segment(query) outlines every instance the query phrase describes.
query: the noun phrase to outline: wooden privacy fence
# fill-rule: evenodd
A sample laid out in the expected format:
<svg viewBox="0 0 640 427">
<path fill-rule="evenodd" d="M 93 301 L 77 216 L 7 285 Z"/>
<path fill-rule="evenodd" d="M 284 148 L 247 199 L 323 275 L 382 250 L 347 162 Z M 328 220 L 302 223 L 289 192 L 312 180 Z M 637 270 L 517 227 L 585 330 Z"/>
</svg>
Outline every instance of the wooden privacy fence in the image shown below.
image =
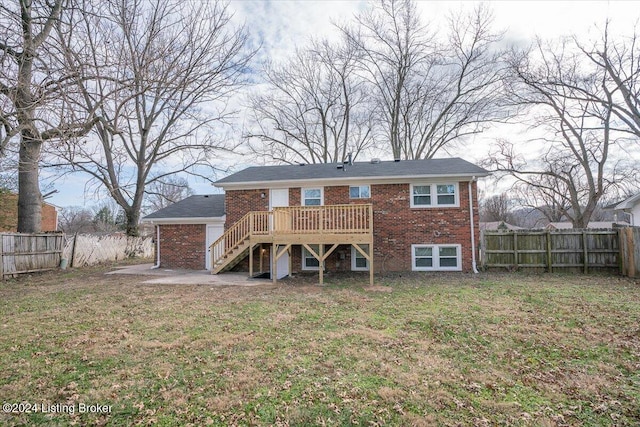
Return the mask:
<svg viewBox="0 0 640 427">
<path fill-rule="evenodd" d="M 0 279 L 4 279 L 19 274 L 50 270 L 59 267 L 61 261 L 64 244 L 64 234 L 41 233 L 35 234 L 13 233 L 0 233 Z"/>
<path fill-rule="evenodd" d="M 482 237 L 482 245 L 481 249 L 483 265 L 488 268 L 497 267 L 503 267 L 511 269 L 532 268 L 544 269 L 549 272 L 558 271 L 574 271 L 579 270 L 585 273 L 596 270 L 620 270 L 620 249 L 618 233 L 618 229 L 608 230 L 582 229 L 570 229 L 566 230 L 544 231 L 540 230 L 492 231 L 484 231 Z"/>
<path fill-rule="evenodd" d="M 633 277 L 640 277 L 640 227 L 626 227 L 618 230 L 619 232 L 619 238 L 621 265 L 621 273 L 626 276 Z"/>
</svg>

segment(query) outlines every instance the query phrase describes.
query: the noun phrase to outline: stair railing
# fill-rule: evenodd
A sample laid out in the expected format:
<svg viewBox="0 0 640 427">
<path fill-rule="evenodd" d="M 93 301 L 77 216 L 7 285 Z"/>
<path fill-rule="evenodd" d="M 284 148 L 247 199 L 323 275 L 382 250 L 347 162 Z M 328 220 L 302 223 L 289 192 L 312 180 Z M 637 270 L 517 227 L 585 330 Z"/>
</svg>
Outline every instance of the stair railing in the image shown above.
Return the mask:
<svg viewBox="0 0 640 427">
<path fill-rule="evenodd" d="M 270 230 L 270 223 L 269 216 L 273 213 L 269 212 L 257 212 L 251 211 L 246 214 L 223 233 L 215 242 L 210 245 L 211 257 L 211 265 L 213 270 L 220 260 L 247 239 L 253 234 L 269 234 Z"/>
</svg>

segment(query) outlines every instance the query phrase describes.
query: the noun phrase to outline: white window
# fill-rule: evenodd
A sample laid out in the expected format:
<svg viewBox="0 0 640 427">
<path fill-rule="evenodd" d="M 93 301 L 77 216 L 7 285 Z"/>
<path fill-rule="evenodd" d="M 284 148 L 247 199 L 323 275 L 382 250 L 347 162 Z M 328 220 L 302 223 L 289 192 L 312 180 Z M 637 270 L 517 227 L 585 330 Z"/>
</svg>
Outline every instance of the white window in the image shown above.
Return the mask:
<svg viewBox="0 0 640 427">
<path fill-rule="evenodd" d="M 431 185 L 413 185 L 412 192 L 412 206 L 431 206 Z"/>
<path fill-rule="evenodd" d="M 456 190 L 455 185 L 451 184 L 439 185 L 436 185 L 437 195 L 437 205 L 456 205 Z"/>
<path fill-rule="evenodd" d="M 369 261 L 356 249 L 353 244 L 351 247 L 351 262 L 353 271 L 369 271 Z M 359 244 L 360 247 L 364 252 L 369 253 L 369 245 Z"/>
<path fill-rule="evenodd" d="M 459 207 L 459 197 L 458 184 L 456 183 L 428 184 L 411 184 L 411 207 Z"/>
<path fill-rule="evenodd" d="M 461 245 L 457 244 L 444 244 L 442 245 L 412 245 L 412 269 L 416 271 L 439 271 L 446 270 L 459 271 L 462 269 L 461 260 Z"/>
<path fill-rule="evenodd" d="M 301 191 L 302 206 L 318 206 L 323 205 L 323 188 L 303 188 Z"/>
<path fill-rule="evenodd" d="M 368 185 L 362 185 L 360 186 L 350 186 L 349 191 L 349 195 L 351 199 L 364 199 L 369 198 L 371 197 L 370 192 L 370 186 Z"/>
<path fill-rule="evenodd" d="M 303 245 L 302 247 L 302 270 L 319 270 L 319 260 L 312 255 Z M 315 253 L 319 253 L 319 245 L 309 245 Z"/>
</svg>

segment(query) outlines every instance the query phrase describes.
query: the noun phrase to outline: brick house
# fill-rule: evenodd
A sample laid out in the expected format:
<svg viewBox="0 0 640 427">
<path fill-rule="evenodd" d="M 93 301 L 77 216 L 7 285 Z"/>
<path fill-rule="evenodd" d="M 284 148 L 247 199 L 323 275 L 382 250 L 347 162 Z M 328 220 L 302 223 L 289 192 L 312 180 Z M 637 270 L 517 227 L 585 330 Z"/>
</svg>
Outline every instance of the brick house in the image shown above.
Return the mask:
<svg viewBox="0 0 640 427">
<path fill-rule="evenodd" d="M 217 206 L 217 219 L 224 218 L 225 233 L 210 245 L 213 235 L 208 240 L 202 224 L 174 222 L 160 225 L 160 265 L 169 267 L 210 268 L 215 274 L 226 270 L 270 272 L 273 280 L 306 271 L 318 271 L 321 280 L 325 271 L 368 271 L 372 282 L 374 271 L 474 271 L 479 237 L 479 225 L 477 213 L 477 179 L 488 175 L 488 171 L 459 158 L 443 159 L 359 162 L 351 164 L 327 164 L 251 167 L 217 181 L 215 185 L 225 191 L 223 207 Z M 169 256 L 172 252 L 178 254 L 172 261 Z M 198 253 L 192 257 L 186 253 Z"/>
<path fill-rule="evenodd" d="M 0 232 L 16 232 L 18 223 L 18 196 L 17 194 L 4 191 L 0 191 Z M 46 202 L 42 204 L 41 221 L 41 232 L 52 232 L 58 230 L 58 214 L 56 206 L 50 204 Z"/>
</svg>

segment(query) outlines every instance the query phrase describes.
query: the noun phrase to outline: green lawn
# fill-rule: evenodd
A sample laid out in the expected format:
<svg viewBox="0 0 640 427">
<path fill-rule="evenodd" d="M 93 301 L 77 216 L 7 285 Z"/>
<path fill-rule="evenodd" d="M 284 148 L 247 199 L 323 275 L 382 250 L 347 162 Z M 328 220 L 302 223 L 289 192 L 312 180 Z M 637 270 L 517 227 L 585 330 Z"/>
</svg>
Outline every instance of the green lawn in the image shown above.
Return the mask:
<svg viewBox="0 0 640 427">
<path fill-rule="evenodd" d="M 234 425 L 638 425 L 640 421 L 640 283 L 618 277 L 567 275 L 435 274 L 379 279 L 376 288 L 366 287 L 367 277 L 329 277 L 324 288 L 301 280 L 249 288 L 143 285 L 138 277 L 106 276 L 98 269 L 25 277 L 0 284 L 0 394 L 3 403 L 14 403 L 14 409 L 37 409 L 32 413 L 0 413 L 0 425 Z M 110 405 L 108 413 L 81 412 L 82 405 Z"/>
</svg>

